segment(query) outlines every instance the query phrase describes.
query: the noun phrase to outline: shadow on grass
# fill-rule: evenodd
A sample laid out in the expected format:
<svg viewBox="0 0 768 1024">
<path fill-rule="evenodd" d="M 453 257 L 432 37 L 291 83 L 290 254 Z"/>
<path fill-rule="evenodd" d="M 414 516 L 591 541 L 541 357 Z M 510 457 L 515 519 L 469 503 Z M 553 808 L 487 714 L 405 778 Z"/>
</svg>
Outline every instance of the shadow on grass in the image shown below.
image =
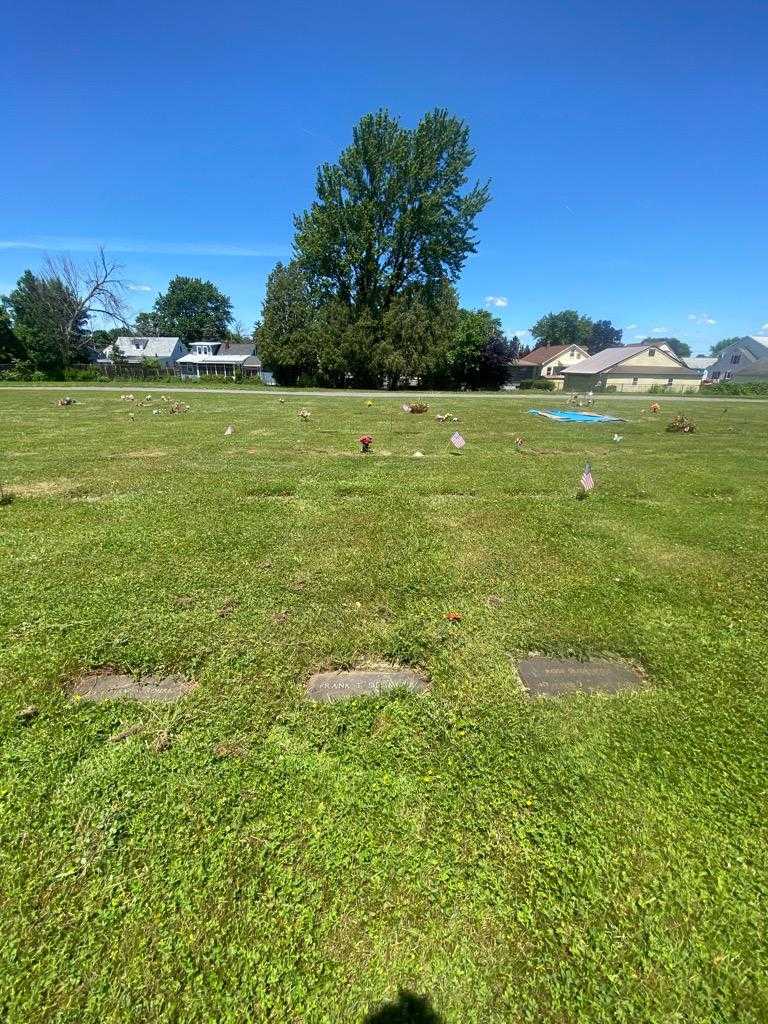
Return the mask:
<svg viewBox="0 0 768 1024">
<path fill-rule="evenodd" d="M 431 1001 L 426 997 L 421 997 L 405 990 L 400 990 L 396 1000 L 382 1004 L 370 1011 L 364 1020 L 363 1024 L 444 1024 L 443 1018 L 432 1008 Z"/>
</svg>

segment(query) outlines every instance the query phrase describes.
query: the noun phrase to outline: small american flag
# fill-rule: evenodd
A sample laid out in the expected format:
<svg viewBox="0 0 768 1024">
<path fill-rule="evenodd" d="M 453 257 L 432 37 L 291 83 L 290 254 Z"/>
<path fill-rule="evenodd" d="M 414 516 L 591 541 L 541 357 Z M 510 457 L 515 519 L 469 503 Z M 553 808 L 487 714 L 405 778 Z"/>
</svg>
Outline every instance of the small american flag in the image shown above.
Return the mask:
<svg viewBox="0 0 768 1024">
<path fill-rule="evenodd" d="M 458 449 L 462 449 L 465 446 L 466 442 L 463 436 L 457 431 L 451 436 L 450 440 L 454 447 Z"/>
<path fill-rule="evenodd" d="M 580 483 L 584 492 L 590 492 L 594 487 L 594 481 L 591 469 L 591 465 L 587 462 L 581 476 Z"/>
</svg>

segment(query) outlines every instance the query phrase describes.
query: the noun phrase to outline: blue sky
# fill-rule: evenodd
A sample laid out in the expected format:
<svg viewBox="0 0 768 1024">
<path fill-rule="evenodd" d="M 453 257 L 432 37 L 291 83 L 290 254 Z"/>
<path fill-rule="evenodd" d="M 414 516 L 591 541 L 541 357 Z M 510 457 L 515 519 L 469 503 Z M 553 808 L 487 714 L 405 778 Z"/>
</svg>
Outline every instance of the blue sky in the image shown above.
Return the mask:
<svg viewBox="0 0 768 1024">
<path fill-rule="evenodd" d="M 293 214 L 310 204 L 317 164 L 336 158 L 360 115 L 384 105 L 412 126 L 426 109 L 443 106 L 468 121 L 477 153 L 476 176 L 491 181 L 493 200 L 479 220 L 479 252 L 467 262 L 459 287 L 464 305 L 492 307 L 509 331 L 522 330 L 547 311 L 570 307 L 625 328 L 625 341 L 652 333 L 682 336 L 699 352 L 724 335 L 768 332 L 768 5 L 762 0 L 669 0 L 665 3 L 588 1 L 351 4 L 203 2 L 30 2 L 6 10 L 0 42 L 0 292 L 8 291 L 25 267 L 37 268 L 46 249 L 85 257 L 101 242 L 124 264 L 134 310 L 146 309 L 175 273 L 209 277 L 233 297 L 237 317 L 249 327 L 258 316 L 267 274 L 277 259 L 290 257 Z"/>
</svg>

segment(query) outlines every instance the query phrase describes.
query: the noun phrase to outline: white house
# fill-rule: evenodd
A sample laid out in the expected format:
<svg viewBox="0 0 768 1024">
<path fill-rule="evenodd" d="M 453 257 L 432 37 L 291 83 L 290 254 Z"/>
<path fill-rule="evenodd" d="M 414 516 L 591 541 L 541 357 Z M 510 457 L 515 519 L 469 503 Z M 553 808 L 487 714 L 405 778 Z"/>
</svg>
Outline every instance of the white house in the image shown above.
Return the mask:
<svg viewBox="0 0 768 1024">
<path fill-rule="evenodd" d="M 607 348 L 586 360 L 563 370 L 566 386 L 576 391 L 595 391 L 609 388 L 621 392 L 638 393 L 647 392 L 656 387 L 674 392 L 697 391 L 700 386 L 700 376 L 697 370 L 689 368 L 682 359 L 678 357 L 666 343 L 644 343 L 640 344 Z"/>
<path fill-rule="evenodd" d="M 553 381 L 556 389 L 563 389 L 563 369 L 589 359 L 589 352 L 576 344 L 556 346 L 539 346 L 527 355 L 523 356 L 511 366 L 510 381 L 520 381 L 540 377 Z"/>
<path fill-rule="evenodd" d="M 177 337 L 117 337 L 115 344 L 107 346 L 98 362 L 104 364 L 114 364 L 114 352 L 116 346 L 122 355 L 123 360 L 129 364 L 140 364 L 148 360 L 157 361 L 163 369 L 174 370 L 177 362 L 188 351 L 186 345 Z"/>
<path fill-rule="evenodd" d="M 714 364 L 708 369 L 707 380 L 712 383 L 733 379 L 736 373 L 751 366 L 751 364 L 768 357 L 768 336 L 745 336 L 735 340 L 732 344 L 720 352 Z"/>
<path fill-rule="evenodd" d="M 255 354 L 254 344 L 231 343 L 227 341 L 205 340 L 190 343 L 191 351 L 178 360 L 178 372 L 183 376 L 192 376 L 196 377 L 214 375 L 224 376 L 249 375 L 259 375 L 263 376 L 261 362 Z"/>
</svg>

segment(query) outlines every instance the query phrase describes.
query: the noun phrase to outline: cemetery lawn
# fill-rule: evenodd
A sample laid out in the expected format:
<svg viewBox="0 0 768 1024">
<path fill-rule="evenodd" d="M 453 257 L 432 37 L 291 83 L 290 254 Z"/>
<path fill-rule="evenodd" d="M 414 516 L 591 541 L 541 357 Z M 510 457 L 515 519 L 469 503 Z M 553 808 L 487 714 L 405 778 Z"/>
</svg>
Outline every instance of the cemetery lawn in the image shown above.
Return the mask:
<svg viewBox="0 0 768 1024">
<path fill-rule="evenodd" d="M 10 1023 L 326 1024 L 419 1018 L 375 1017 L 376 1006 L 405 989 L 428 998 L 443 1024 L 530 1022 L 764 1022 L 768 1017 L 768 760 L 768 403 L 668 403 L 653 417 L 646 400 L 599 403 L 629 421 L 621 426 L 561 424 L 530 416 L 527 408 L 562 404 L 552 397 L 431 401 L 428 415 L 405 415 L 398 400 L 184 395 L 191 411 L 181 416 L 130 408 L 117 394 L 76 393 L 76 406 L 57 409 L 55 394 L 0 392 L 0 698 L 0 1017 Z M 636 694 L 532 700 L 522 697 L 512 660 L 533 650 L 552 655 L 618 655 L 643 665 L 651 687 Z M 305 680 L 316 669 L 382 660 L 417 666 L 430 675 L 432 692 L 318 705 L 303 699 Z M 134 672 L 181 672 L 200 685 L 176 705 L 74 701 L 66 690 L 78 673 L 104 665 Z M 433 420 L 445 408 L 457 413 L 468 447 L 453 455 L 447 441 L 455 426 Z M 574 497 L 585 460 L 590 459 L 598 490 L 585 502 Z M 666 423 L 682 411 L 696 420 L 695 435 L 666 434 Z M 373 455 L 357 455 L 357 436 L 373 435 Z"/>
</svg>

